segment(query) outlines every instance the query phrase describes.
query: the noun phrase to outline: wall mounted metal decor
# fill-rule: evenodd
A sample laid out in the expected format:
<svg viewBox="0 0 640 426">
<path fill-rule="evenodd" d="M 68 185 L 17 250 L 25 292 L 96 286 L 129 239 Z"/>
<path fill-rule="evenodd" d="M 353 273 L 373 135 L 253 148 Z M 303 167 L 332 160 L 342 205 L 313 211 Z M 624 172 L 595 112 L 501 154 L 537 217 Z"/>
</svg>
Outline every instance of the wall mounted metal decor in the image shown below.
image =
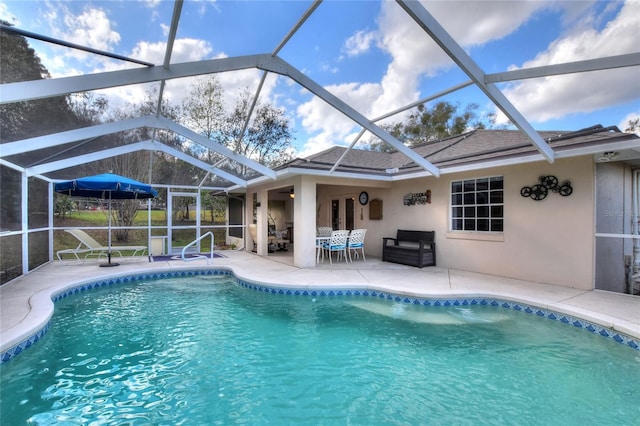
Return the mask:
<svg viewBox="0 0 640 426">
<path fill-rule="evenodd" d="M 558 177 L 551 175 L 546 176 L 540 176 L 539 181 L 541 183 L 530 186 L 526 186 L 522 188 L 520 192 L 523 197 L 529 197 L 536 201 L 544 200 L 550 191 L 558 193 L 562 196 L 567 196 L 572 195 L 573 189 L 569 180 L 566 180 L 559 184 Z"/>
<path fill-rule="evenodd" d="M 426 192 L 420 193 L 413 193 L 405 194 L 404 199 L 404 205 L 408 206 L 415 205 L 421 205 L 431 203 L 431 190 L 427 190 Z"/>
</svg>

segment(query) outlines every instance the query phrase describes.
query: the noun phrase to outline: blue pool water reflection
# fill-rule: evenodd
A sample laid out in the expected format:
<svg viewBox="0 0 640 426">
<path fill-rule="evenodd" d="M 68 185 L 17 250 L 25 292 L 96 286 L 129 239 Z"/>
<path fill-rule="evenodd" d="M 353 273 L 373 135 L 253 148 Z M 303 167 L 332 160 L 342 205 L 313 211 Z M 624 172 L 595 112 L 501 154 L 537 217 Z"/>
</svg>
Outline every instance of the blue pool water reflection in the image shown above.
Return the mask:
<svg viewBox="0 0 640 426">
<path fill-rule="evenodd" d="M 238 287 L 230 277 L 197 277 L 156 280 L 93 290 L 59 300 L 49 334 L 29 350 L 2 366 L 0 405 L 3 424 L 162 424 L 479 424 L 627 424 L 640 416 L 640 352 L 582 330 L 521 312 L 491 306 L 427 307 L 362 297 L 309 297 L 266 294 Z"/>
</svg>

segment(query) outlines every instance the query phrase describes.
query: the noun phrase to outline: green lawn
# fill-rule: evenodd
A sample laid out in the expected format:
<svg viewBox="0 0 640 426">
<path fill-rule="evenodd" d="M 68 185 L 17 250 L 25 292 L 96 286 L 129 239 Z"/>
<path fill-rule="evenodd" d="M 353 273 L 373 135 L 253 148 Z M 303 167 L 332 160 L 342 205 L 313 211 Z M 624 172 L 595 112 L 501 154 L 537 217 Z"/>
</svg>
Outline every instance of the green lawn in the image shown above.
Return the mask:
<svg viewBox="0 0 640 426">
<path fill-rule="evenodd" d="M 73 211 L 64 219 L 60 219 L 56 218 L 57 221 L 76 220 L 82 221 L 91 226 L 100 226 L 106 223 L 107 219 L 107 210 L 76 210 L 78 211 Z M 167 222 L 166 211 L 162 210 L 152 210 L 151 215 L 152 225 L 166 225 Z M 148 217 L 148 210 L 138 210 L 134 219 L 133 226 L 143 226 L 147 225 Z"/>
<path fill-rule="evenodd" d="M 71 212 L 65 219 L 55 217 L 54 226 L 58 228 L 73 227 L 106 227 L 108 222 L 107 212 L 103 210 L 79 210 Z M 112 245 L 148 245 L 147 229 L 133 229 L 129 231 L 127 241 L 117 241 L 112 231 Z M 78 241 L 71 235 L 63 231 L 54 231 L 54 251 L 77 247 Z M 183 247 L 195 239 L 195 229 L 188 230 L 173 230 L 172 246 Z M 167 226 L 167 219 L 165 210 L 151 210 L 151 226 Z M 148 210 L 138 210 L 134 219 L 133 226 L 148 226 Z M 90 235 L 99 242 L 106 245 L 108 241 L 108 230 L 86 230 Z M 225 241 L 226 233 L 224 229 L 214 229 L 215 241 Z M 195 225 L 195 212 L 190 212 L 190 220 L 183 221 L 183 225 Z M 166 231 L 162 229 L 152 230 L 152 235 L 166 235 Z M 207 239 L 202 246 L 202 251 L 209 251 L 209 243 Z"/>
</svg>

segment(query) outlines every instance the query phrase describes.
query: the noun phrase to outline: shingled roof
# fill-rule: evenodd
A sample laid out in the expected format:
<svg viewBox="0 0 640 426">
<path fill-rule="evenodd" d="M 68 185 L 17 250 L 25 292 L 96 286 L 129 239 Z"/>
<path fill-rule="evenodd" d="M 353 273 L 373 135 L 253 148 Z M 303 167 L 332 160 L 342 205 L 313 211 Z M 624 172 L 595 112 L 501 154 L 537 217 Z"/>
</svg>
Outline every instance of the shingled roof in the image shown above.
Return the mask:
<svg viewBox="0 0 640 426">
<path fill-rule="evenodd" d="M 481 168 L 487 164 L 502 160 L 534 159 L 540 154 L 521 131 L 514 130 L 474 130 L 467 133 L 440 140 L 427 142 L 413 147 L 413 151 L 443 170 L 459 166 L 467 166 Z M 279 168 L 290 168 L 309 169 L 326 171 L 331 169 L 341 157 L 345 155 L 335 171 L 351 173 L 387 176 L 422 172 L 422 168 L 407 159 L 405 155 L 396 151 L 390 153 L 353 149 L 347 151 L 347 148 L 337 146 L 305 158 L 299 158 Z M 563 153 L 576 155 L 595 154 L 608 144 L 636 139 L 640 148 L 640 138 L 636 135 L 621 132 L 616 126 L 605 127 L 598 125 L 577 131 L 543 131 L 537 132 L 560 157 Z"/>
</svg>

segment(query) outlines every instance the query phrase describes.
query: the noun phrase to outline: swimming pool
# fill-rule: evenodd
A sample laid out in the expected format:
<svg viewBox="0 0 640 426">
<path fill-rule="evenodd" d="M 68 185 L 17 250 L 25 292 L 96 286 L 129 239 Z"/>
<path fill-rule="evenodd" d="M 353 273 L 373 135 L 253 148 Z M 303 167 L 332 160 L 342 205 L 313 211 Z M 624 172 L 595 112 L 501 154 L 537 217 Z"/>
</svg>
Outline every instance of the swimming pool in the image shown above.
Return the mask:
<svg viewBox="0 0 640 426">
<path fill-rule="evenodd" d="M 95 289 L 59 300 L 49 332 L 31 349 L 3 365 L 1 406 L 3 421 L 49 424 L 64 421 L 138 424 L 317 423 L 398 424 L 557 423 L 624 424 L 640 415 L 637 400 L 640 378 L 640 352 L 572 326 L 487 301 L 471 299 L 432 301 L 429 307 L 384 293 L 314 294 L 237 283 L 229 276 L 195 276 L 142 281 Z"/>
</svg>

